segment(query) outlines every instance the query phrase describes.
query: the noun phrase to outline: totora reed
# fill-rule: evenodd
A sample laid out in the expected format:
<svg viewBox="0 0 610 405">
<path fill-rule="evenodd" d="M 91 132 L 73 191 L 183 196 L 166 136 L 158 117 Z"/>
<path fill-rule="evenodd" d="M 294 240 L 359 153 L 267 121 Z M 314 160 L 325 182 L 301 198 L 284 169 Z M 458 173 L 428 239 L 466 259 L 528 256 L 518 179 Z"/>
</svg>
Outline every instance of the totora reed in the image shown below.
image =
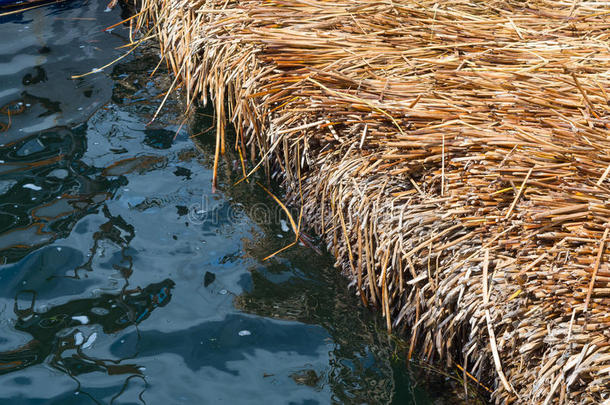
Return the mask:
<svg viewBox="0 0 610 405">
<path fill-rule="evenodd" d="M 303 219 L 320 233 L 364 304 L 380 308 L 390 330 L 407 333 L 419 356 L 458 365 L 493 390 L 492 398 L 496 403 L 575 404 L 610 404 L 610 78 L 610 5 L 607 1 L 349 0 L 334 2 L 319 0 L 140 0 L 137 26 L 143 36 L 157 35 L 164 59 L 177 75 L 173 88 L 183 86 L 189 106 L 208 97 L 214 102 L 217 128 L 216 163 L 226 148 L 235 148 L 256 163 L 249 169 L 280 173 L 290 203 L 303 211 Z M 237 130 L 236 143 L 225 140 L 225 127 L 230 120 Z"/>
</svg>

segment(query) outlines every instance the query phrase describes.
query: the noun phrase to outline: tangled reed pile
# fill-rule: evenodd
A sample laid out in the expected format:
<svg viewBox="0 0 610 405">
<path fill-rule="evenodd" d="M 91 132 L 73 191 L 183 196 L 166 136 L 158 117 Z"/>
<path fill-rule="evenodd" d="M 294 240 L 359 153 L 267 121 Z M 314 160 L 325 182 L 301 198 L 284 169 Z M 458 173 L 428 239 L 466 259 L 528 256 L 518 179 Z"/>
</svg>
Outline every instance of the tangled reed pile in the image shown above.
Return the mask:
<svg viewBox="0 0 610 405">
<path fill-rule="evenodd" d="M 261 162 L 255 167 L 280 172 L 292 203 L 303 206 L 306 220 L 322 235 L 345 273 L 351 278 L 364 303 L 381 308 L 390 328 L 401 331 L 408 327 L 413 345 L 425 358 L 442 358 L 459 365 L 493 389 L 496 403 L 610 403 L 610 251 L 607 247 L 610 221 L 610 13 L 608 1 L 506 0 L 341 0 L 142 0 L 139 25 L 156 31 L 165 58 L 185 88 L 189 100 L 213 98 L 217 122 L 217 157 L 225 151 L 225 120 L 232 121 L 238 133 L 236 147 Z"/>
</svg>

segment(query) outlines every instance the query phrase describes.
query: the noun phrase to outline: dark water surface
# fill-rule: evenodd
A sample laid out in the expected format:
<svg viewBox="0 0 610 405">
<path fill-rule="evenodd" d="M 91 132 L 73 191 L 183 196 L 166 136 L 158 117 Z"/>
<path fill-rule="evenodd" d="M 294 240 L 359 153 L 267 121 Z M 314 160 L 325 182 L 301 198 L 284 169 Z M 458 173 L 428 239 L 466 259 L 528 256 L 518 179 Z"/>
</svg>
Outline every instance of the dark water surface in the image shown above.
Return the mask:
<svg viewBox="0 0 610 405">
<path fill-rule="evenodd" d="M 0 153 L 0 403 L 21 404 L 193 404 L 234 403 L 239 404 L 390 403 L 430 403 L 429 394 L 411 386 L 401 361 L 392 361 L 392 348 L 377 318 L 360 307 L 328 256 L 301 245 L 264 262 L 262 258 L 287 244 L 293 237 L 276 203 L 252 183 L 232 187 L 235 162 L 223 161 L 220 192 L 211 193 L 212 132 L 202 136 L 202 144 L 194 145 L 189 135 L 208 130 L 214 121 L 202 110 L 196 122 L 181 126 L 184 106 L 171 97 L 156 121 L 147 126 L 171 80 L 161 69 L 153 78 L 148 77 L 160 60 L 154 51 L 138 51 L 103 72 L 73 80 L 69 77 L 100 67 L 127 51 L 116 48 L 130 41 L 124 26 L 109 33 L 101 30 L 121 20 L 119 9 L 104 13 L 107 1 L 92 1 L 49 6 L 0 19 Z"/>
</svg>

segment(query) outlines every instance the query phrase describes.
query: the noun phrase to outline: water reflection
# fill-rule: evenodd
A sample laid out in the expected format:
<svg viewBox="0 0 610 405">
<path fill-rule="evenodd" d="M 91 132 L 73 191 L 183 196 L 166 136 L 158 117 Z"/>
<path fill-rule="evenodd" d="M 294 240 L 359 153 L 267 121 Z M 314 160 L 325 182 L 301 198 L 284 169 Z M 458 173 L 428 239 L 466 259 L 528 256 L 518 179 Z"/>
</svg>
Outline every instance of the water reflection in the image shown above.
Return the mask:
<svg viewBox="0 0 610 405">
<path fill-rule="evenodd" d="M 171 290 L 174 286 L 173 281 L 167 279 L 162 282 L 131 290 L 125 288 L 118 294 L 103 294 L 96 298 L 72 300 L 65 304 L 52 307 L 43 312 L 35 311 L 36 290 L 22 290 L 16 295 L 13 311 L 16 316 L 15 329 L 31 335 L 32 339 L 22 346 L 8 351 L 0 352 L 0 374 L 16 371 L 42 362 L 49 357 L 49 365 L 71 376 L 97 371 L 113 374 L 140 374 L 136 364 L 120 364 L 123 359 L 135 357 L 132 353 L 118 360 L 96 359 L 85 354 L 82 349 L 91 346 L 97 335 L 95 332 L 86 338 L 78 327 L 82 325 L 101 325 L 104 333 L 114 333 L 132 325 L 136 325 L 148 318 L 154 309 L 167 305 L 171 299 Z M 30 301 L 26 307 L 20 306 L 18 300 Z"/>
<path fill-rule="evenodd" d="M 1 167 L 0 172 L 5 185 L 3 192 L 0 196 L 0 257 L 4 257 L 5 264 L 15 262 L 39 246 L 50 243 L 58 238 L 67 236 L 79 219 L 97 209 L 122 183 L 124 179 L 109 179 L 99 176 L 100 170 L 90 166 L 79 160 L 86 148 L 85 125 L 73 130 L 63 127 L 55 127 L 4 145 L 0 150 Z"/>
</svg>

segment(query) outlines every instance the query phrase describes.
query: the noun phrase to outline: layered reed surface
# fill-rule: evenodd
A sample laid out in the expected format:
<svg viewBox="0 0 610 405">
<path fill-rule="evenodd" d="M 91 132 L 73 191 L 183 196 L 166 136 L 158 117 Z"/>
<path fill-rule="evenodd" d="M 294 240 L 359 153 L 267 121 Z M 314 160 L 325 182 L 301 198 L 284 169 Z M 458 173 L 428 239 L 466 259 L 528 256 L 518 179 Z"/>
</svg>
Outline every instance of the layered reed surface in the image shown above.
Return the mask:
<svg viewBox="0 0 610 405">
<path fill-rule="evenodd" d="M 292 203 L 304 208 L 305 218 L 323 237 L 364 302 L 379 308 L 393 330 L 408 330 L 421 356 L 455 362 L 492 388 L 497 403 L 610 403 L 610 249 L 606 249 L 610 216 L 610 12 L 608 1 L 348 0 L 333 2 L 318 0 L 143 0 L 140 24 L 154 24 L 164 56 L 185 87 L 189 100 L 213 98 L 218 126 L 217 156 L 224 152 L 226 119 L 232 121 L 238 133 L 236 146 L 272 172 L 280 172 Z"/>
</svg>

